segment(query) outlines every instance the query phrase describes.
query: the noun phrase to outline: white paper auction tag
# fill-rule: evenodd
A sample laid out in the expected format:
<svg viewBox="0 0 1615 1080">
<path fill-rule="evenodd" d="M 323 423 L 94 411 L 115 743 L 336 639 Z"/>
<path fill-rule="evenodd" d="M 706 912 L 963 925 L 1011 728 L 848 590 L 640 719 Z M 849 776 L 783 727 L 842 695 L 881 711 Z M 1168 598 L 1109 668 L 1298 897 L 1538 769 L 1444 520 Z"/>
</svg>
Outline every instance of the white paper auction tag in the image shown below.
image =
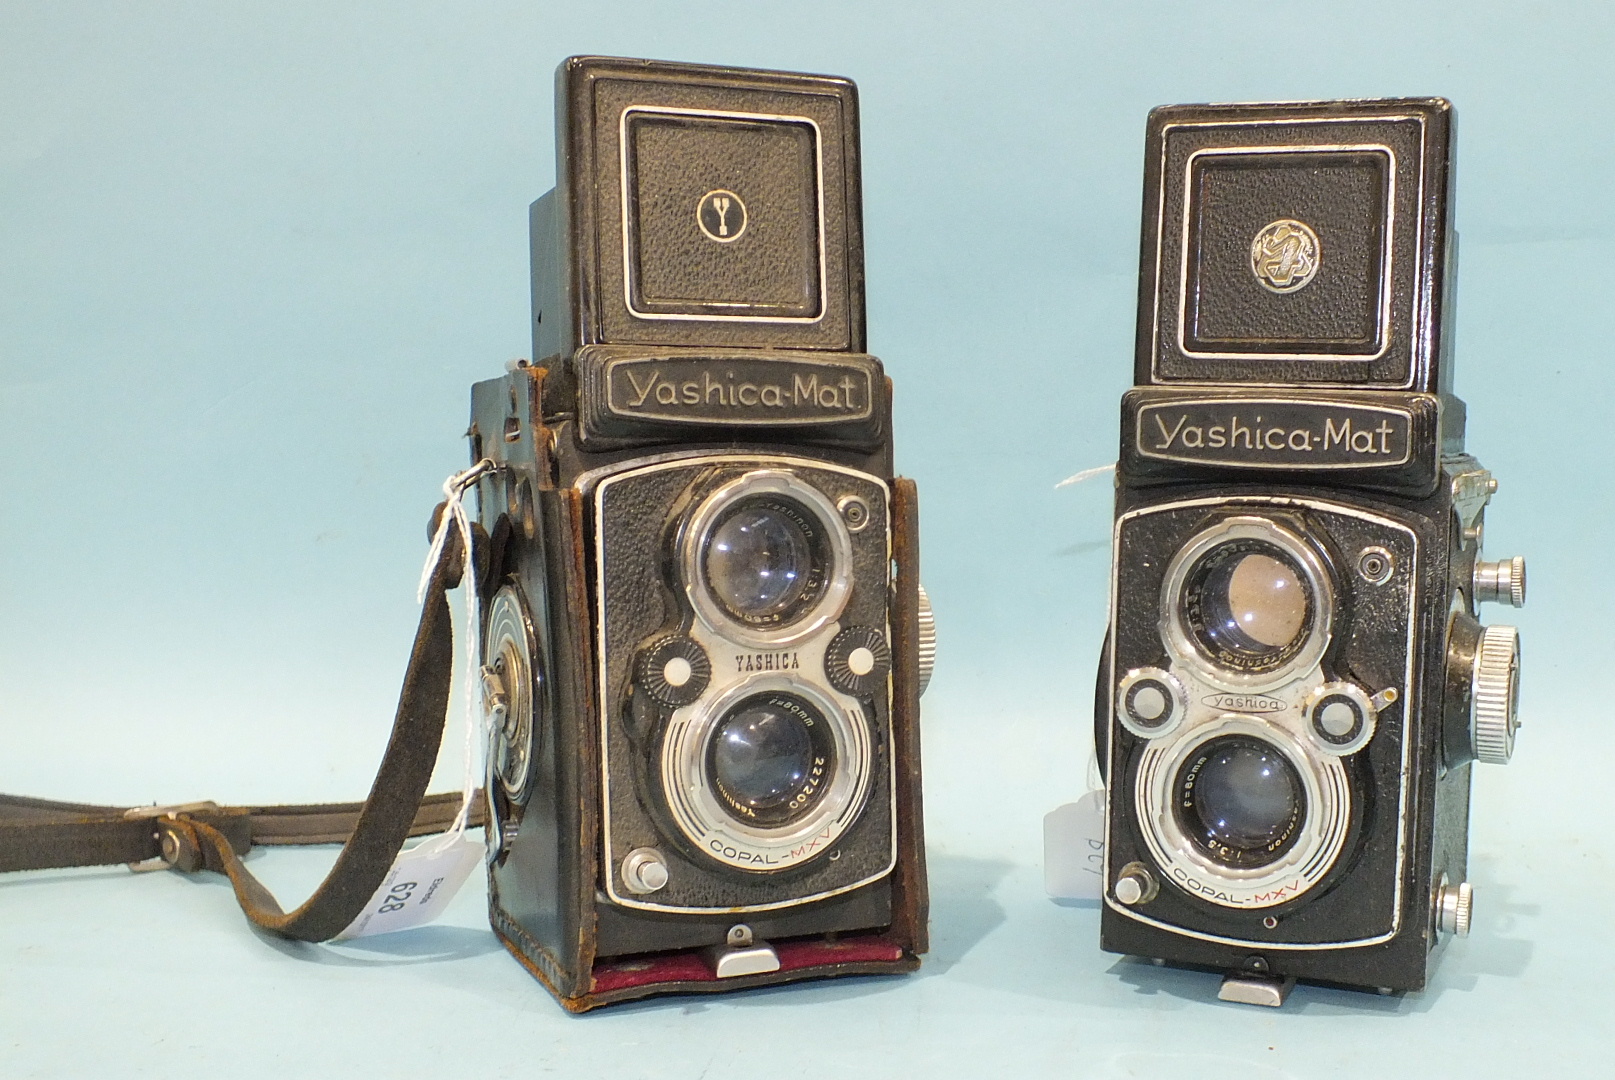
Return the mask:
<svg viewBox="0 0 1615 1080">
<path fill-rule="evenodd" d="M 1096 789 L 1088 792 L 1076 802 L 1064 805 L 1047 814 L 1044 820 L 1044 851 L 1045 889 L 1050 896 L 1060 899 L 1100 899 L 1103 893 L 1103 866 L 1106 805 L 1104 789 Z"/>
<path fill-rule="evenodd" d="M 387 876 L 359 916 L 338 936 L 337 941 L 398 931 L 431 922 L 439 916 L 470 874 L 483 860 L 483 844 L 460 833 L 449 833 L 400 852 Z"/>
</svg>

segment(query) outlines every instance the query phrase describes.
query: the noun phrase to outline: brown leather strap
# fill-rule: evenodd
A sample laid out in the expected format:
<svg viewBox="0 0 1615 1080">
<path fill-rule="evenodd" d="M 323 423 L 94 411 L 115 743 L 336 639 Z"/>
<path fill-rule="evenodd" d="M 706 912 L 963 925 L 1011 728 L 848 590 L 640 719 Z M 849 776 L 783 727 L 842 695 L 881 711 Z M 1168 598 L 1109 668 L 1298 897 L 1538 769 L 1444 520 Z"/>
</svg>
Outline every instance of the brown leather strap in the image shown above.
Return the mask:
<svg viewBox="0 0 1615 1080">
<path fill-rule="evenodd" d="M 162 857 L 161 834 L 155 823 L 177 809 L 152 806 L 128 807 L 67 803 L 0 794 L 0 872 L 149 862 Z M 211 803 L 190 804 L 185 813 L 212 821 L 229 837 L 238 855 L 258 846 L 344 844 L 354 831 L 363 803 L 343 803 L 259 806 L 217 806 Z M 440 833 L 450 828 L 463 796 L 457 790 L 424 797 L 409 831 L 411 837 Z M 474 794 L 469 826 L 478 828 L 484 820 L 481 790 Z"/>
<path fill-rule="evenodd" d="M 120 808 L 0 796 L 0 871 L 141 862 L 158 858 L 181 870 L 208 869 L 228 875 L 247 918 L 261 928 L 286 937 L 314 941 L 329 939 L 348 927 L 382 882 L 407 837 L 446 830 L 458 811 L 460 793 L 424 796 L 439 751 L 451 687 L 453 634 L 446 593 L 460 580 L 462 546 L 455 537 L 447 546 L 430 579 L 388 746 L 365 803 L 224 808 L 208 802 L 175 807 Z M 288 914 L 239 858 L 254 844 L 313 844 L 345 842 L 330 873 L 309 899 Z M 475 801 L 478 825 L 482 799 Z"/>
<path fill-rule="evenodd" d="M 252 820 L 252 844 L 257 845 L 296 845 L 344 843 L 354 831 L 363 802 L 336 804 L 286 805 L 247 808 Z M 427 796 L 423 799 L 408 833 L 411 837 L 443 832 L 449 828 L 458 811 L 462 796 L 461 792 L 447 792 Z M 483 801 L 481 790 L 474 793 L 469 827 L 479 827 L 483 822 Z"/>
</svg>

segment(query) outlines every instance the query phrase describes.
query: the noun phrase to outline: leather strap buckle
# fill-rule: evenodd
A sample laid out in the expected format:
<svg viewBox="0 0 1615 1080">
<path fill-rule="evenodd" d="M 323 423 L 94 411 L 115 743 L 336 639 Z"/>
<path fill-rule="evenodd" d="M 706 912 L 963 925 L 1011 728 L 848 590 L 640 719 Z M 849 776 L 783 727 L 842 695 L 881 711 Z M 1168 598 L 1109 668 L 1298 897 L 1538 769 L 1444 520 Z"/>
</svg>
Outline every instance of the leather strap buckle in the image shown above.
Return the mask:
<svg viewBox="0 0 1615 1080">
<path fill-rule="evenodd" d="M 200 815 L 217 817 L 222 810 L 214 801 L 200 801 L 190 803 L 161 806 L 145 806 L 130 808 L 123 813 L 126 819 L 155 819 L 155 836 L 159 842 L 161 854 L 153 858 L 127 865 L 132 872 L 172 869 L 191 874 L 204 867 L 203 855 L 192 830 L 181 825 L 178 820 L 179 815 Z"/>
<path fill-rule="evenodd" d="M 180 814 L 203 813 L 218 813 L 221 809 L 215 802 L 209 800 L 182 804 L 141 806 L 125 809 L 123 816 L 127 819 L 155 818 L 170 817 Z"/>
</svg>

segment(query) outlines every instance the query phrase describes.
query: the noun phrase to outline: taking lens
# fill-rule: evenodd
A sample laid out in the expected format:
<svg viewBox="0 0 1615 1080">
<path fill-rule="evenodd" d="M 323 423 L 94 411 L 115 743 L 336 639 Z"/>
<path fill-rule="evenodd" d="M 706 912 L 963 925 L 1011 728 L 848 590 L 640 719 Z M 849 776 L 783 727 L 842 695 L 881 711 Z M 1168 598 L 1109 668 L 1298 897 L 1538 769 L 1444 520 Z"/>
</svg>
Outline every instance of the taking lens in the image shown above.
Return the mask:
<svg viewBox="0 0 1615 1080">
<path fill-rule="evenodd" d="M 1256 868 L 1276 862 L 1295 842 L 1306 810 L 1303 783 L 1290 759 L 1274 745 L 1252 736 L 1234 735 L 1211 740 L 1183 764 L 1177 780 L 1176 814 L 1183 831 L 1199 848 L 1219 863 L 1234 868 Z"/>
<path fill-rule="evenodd" d="M 1276 545 L 1257 539 L 1235 539 L 1214 548 L 1200 558 L 1185 580 L 1181 601 L 1184 623 L 1202 650 L 1218 664 L 1244 673 L 1277 669 L 1299 654 L 1315 622 L 1317 601 L 1299 564 Z"/>
<path fill-rule="evenodd" d="M 828 783 L 833 765 L 833 741 L 825 718 L 815 707 L 794 694 L 767 691 L 737 702 L 715 726 L 708 747 L 708 776 L 723 805 L 739 820 L 764 827 L 781 826 L 798 818 L 814 805 Z"/>
<path fill-rule="evenodd" d="M 738 500 L 713 523 L 701 554 L 709 593 L 729 617 L 750 627 L 786 626 L 811 610 L 823 593 L 828 571 L 829 553 L 825 531 L 815 515 L 794 500 L 772 495 L 758 495 Z"/>
</svg>

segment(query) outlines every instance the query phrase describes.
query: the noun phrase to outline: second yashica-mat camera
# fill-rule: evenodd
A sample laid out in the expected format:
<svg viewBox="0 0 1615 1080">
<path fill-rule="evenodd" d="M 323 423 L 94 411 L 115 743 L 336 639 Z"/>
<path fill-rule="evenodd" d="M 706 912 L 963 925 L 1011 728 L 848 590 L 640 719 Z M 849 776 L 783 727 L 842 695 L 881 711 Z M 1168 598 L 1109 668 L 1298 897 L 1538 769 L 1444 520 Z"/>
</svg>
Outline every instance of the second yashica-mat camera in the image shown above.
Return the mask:
<svg viewBox="0 0 1615 1080">
<path fill-rule="evenodd" d="M 557 73 L 557 187 L 532 206 L 534 360 L 473 389 L 472 458 L 496 465 L 477 487 L 487 544 L 484 685 L 494 730 L 489 782 L 491 922 L 506 946 L 572 1010 L 668 991 L 710 991 L 829 975 L 912 970 L 926 946 L 926 893 L 919 790 L 918 699 L 930 665 L 929 618 L 919 586 L 915 485 L 893 474 L 889 382 L 865 346 L 857 96 L 846 79 L 602 58 L 573 58 Z"/>
<path fill-rule="evenodd" d="M 1470 927 L 1467 851 L 1471 762 L 1507 762 L 1517 726 L 1518 640 L 1513 628 L 1479 624 L 1480 602 L 1524 603 L 1524 561 L 1481 559 L 1482 518 L 1497 481 L 1463 450 L 1464 406 L 1451 392 L 1450 200 L 1451 106 L 1439 99 L 1157 108 L 1149 118 L 1135 382 L 1123 400 L 1109 639 L 1100 675 L 1096 737 L 1109 792 L 1102 933 L 1104 949 L 1224 972 L 1225 998 L 1277 1005 L 1295 978 L 1394 991 L 1422 988 L 1437 942 Z"/>
</svg>

